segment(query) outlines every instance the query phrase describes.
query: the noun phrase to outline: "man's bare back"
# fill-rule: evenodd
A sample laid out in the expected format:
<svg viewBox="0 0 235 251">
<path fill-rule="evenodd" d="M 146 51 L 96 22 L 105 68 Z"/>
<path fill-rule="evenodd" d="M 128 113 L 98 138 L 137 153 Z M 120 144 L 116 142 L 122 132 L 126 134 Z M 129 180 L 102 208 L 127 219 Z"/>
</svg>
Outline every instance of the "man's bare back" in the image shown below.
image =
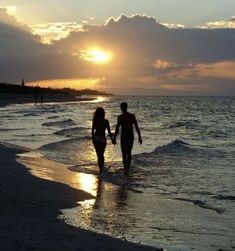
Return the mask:
<svg viewBox="0 0 235 251">
<path fill-rule="evenodd" d="M 134 114 L 127 112 L 127 103 L 123 102 L 120 106 L 122 111 L 122 113 L 118 118 L 114 137 L 113 142 L 113 144 L 116 144 L 116 135 L 117 137 L 119 131 L 119 127 L 121 127 L 121 146 L 124 169 L 125 174 L 128 175 L 131 161 L 131 152 L 133 147 L 134 139 L 133 126 L 136 130 L 139 138 L 138 142 L 142 145 L 142 140 L 139 128 Z"/>
<path fill-rule="evenodd" d="M 133 126 L 136 121 L 135 116 L 132 114 L 128 112 L 126 112 L 122 114 L 118 117 L 118 124 L 120 124 L 121 128 L 122 134 L 132 134 L 133 132 Z"/>
</svg>

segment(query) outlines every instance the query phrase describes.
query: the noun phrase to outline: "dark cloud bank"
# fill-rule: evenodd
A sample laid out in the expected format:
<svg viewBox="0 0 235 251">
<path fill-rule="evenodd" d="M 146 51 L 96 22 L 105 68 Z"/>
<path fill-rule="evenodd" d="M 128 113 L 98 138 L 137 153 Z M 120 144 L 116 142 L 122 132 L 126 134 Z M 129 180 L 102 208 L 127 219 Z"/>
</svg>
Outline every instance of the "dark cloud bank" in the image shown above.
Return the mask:
<svg viewBox="0 0 235 251">
<path fill-rule="evenodd" d="M 42 44 L 39 36 L 32 34 L 29 28 L 17 22 L 15 18 L 6 14 L 6 10 L 2 8 L 0 12 L 0 81 L 17 82 L 24 76 L 27 80 L 34 81 L 52 79 L 102 77 L 101 87 L 109 91 L 139 94 L 170 95 L 235 95 L 235 29 L 170 29 L 160 24 L 153 18 L 138 15 L 131 17 L 122 16 L 116 20 L 111 18 L 104 26 L 83 26 L 84 31 L 73 32 L 66 38 L 49 45 Z M 79 51 L 87 49 L 87 47 L 95 45 L 113 52 L 113 60 L 107 65 L 97 65 L 82 60 L 79 56 Z"/>
</svg>

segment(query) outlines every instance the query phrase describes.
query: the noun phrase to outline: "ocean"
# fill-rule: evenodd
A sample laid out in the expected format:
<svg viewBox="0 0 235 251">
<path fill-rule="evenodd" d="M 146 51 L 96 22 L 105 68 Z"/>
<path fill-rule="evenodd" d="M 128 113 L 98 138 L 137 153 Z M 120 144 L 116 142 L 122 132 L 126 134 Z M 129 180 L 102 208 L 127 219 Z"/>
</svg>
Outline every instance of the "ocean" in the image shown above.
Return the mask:
<svg viewBox="0 0 235 251">
<path fill-rule="evenodd" d="M 95 199 L 79 202 L 76 208 L 63 210 L 61 218 L 69 224 L 102 233 L 106 233 L 115 237 L 163 248 L 167 250 L 235 250 L 235 244 L 235 97 L 150 97 L 115 96 L 111 97 L 98 97 L 92 101 L 34 104 L 14 104 L 4 107 L 0 107 L 0 141 L 28 148 L 35 156 L 39 155 L 51 160 L 67 164 L 71 172 L 78 175 L 79 183 L 81 188 L 95 196 Z M 128 101 L 129 111 L 135 114 L 141 130 L 144 145 L 138 145 L 137 134 L 134 143 L 131 174 L 130 180 L 126 182 L 122 167 L 119 137 L 117 146 L 113 146 L 109 139 L 105 154 L 106 167 L 108 171 L 105 177 L 99 179 L 95 153 L 91 139 L 91 126 L 93 114 L 97 107 L 103 107 L 112 129 L 114 131 L 118 115 L 121 113 L 119 105 L 123 101 Z"/>
</svg>

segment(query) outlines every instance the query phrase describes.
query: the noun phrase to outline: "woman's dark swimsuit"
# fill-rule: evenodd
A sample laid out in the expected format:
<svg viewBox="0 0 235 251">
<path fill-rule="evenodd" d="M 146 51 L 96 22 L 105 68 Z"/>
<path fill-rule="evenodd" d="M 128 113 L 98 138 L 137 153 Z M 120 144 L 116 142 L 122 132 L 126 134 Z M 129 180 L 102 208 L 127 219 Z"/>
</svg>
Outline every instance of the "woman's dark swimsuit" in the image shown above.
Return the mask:
<svg viewBox="0 0 235 251">
<path fill-rule="evenodd" d="M 94 135 L 93 139 L 93 143 L 96 144 L 106 144 L 106 137 L 103 135 Z"/>
</svg>

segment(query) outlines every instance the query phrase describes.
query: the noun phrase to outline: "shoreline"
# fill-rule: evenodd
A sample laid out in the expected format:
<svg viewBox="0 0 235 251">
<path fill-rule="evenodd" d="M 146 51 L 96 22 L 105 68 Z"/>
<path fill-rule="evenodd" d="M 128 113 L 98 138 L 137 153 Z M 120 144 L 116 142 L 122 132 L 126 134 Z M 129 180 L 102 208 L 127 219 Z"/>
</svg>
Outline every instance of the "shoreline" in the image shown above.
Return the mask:
<svg viewBox="0 0 235 251">
<path fill-rule="evenodd" d="M 62 209 L 76 207 L 78 201 L 94 198 L 91 194 L 84 192 L 86 191 L 76 189 L 68 185 L 54 181 L 40 178 L 31 174 L 27 167 L 17 161 L 17 154 L 25 153 L 26 151 L 7 146 L 0 143 L 0 180 L 0 200 L 1 204 L 0 211 L 0 218 L 1 222 L 0 229 L 0 242 L 2 250 L 26 250 L 30 249 L 39 250 L 81 250 L 85 251 L 96 250 L 104 251 L 115 250 L 135 250 L 158 251 L 162 249 L 141 245 L 118 239 L 102 234 L 77 228 L 67 224 L 62 220 L 58 218 Z"/>
<path fill-rule="evenodd" d="M 26 95 L 6 94 L 0 94 L 0 107 L 4 107 L 8 105 L 15 104 L 24 104 L 26 103 L 40 104 L 40 100 L 36 103 L 35 102 L 35 98 L 31 95 Z M 95 98 L 86 97 L 82 98 L 83 97 L 78 97 L 63 95 L 44 95 L 43 102 L 43 104 L 57 102 L 70 102 L 87 101 L 91 101 L 95 99 Z"/>
</svg>

